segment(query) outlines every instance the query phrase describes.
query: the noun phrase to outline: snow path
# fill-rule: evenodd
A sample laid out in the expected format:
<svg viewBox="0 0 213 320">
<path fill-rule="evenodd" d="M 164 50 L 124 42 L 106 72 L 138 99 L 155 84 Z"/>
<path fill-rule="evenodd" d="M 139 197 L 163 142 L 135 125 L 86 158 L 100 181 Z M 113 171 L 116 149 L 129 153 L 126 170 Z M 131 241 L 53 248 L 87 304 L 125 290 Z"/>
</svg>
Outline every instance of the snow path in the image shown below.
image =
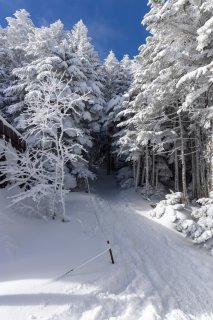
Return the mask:
<svg viewBox="0 0 213 320">
<path fill-rule="evenodd" d="M 131 199 L 129 194 L 124 192 L 118 196 L 113 185 L 113 181 L 109 179 L 108 188 L 102 184 L 98 184 L 98 188 L 104 200 L 99 200 L 101 208 L 109 213 L 112 217 L 105 219 L 113 222 L 113 228 L 112 239 L 115 244 L 119 244 L 120 253 L 121 257 L 117 257 L 124 263 L 121 267 L 126 275 L 126 283 L 121 283 L 121 288 L 117 288 L 119 294 L 132 296 L 131 311 L 127 309 L 120 319 L 213 319 L 213 309 L 212 305 L 213 291 L 213 273 L 212 258 L 207 257 L 205 253 L 194 247 L 189 243 L 171 231 L 137 213 L 141 211 L 149 211 L 151 207 L 145 202 L 141 207 L 141 199 L 137 195 L 133 193 Z M 109 233 L 112 229 L 108 226 Z M 107 226 L 107 220 L 103 225 Z"/>
<path fill-rule="evenodd" d="M 47 223 L 36 219 L 31 225 L 31 219 L 26 222 L 26 217 L 17 217 L 8 211 L 6 216 L 0 214 L 0 241 L 4 243 L 4 247 L 0 246 L 0 257 L 4 257 L 4 262 L 0 264 L 0 320 L 26 320 L 30 319 L 43 320 L 106 320 L 110 319 L 127 320 L 213 320 L 213 258 L 191 244 L 174 232 L 146 217 L 150 208 L 149 204 L 132 191 L 120 191 L 112 178 L 101 176 L 94 185 L 93 206 L 88 195 L 82 194 L 72 194 L 72 200 L 67 204 L 71 211 L 71 222 L 64 224 L 58 221 Z M 52 280 L 74 265 L 80 263 L 105 249 L 105 242 L 108 238 L 111 242 L 116 262 L 115 266 L 109 263 L 109 256 L 105 255 L 88 265 L 77 271 L 72 276 L 56 282 Z M 94 213 L 94 206 L 105 235 L 97 227 L 97 223 Z"/>
</svg>

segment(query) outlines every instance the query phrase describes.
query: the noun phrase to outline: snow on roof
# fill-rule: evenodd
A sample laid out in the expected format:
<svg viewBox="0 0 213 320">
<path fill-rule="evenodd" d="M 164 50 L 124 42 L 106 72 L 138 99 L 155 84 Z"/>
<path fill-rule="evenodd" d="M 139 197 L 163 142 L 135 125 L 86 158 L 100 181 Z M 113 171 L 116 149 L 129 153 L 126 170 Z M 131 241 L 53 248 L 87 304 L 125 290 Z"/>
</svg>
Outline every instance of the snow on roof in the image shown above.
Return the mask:
<svg viewBox="0 0 213 320">
<path fill-rule="evenodd" d="M 6 118 L 2 118 L 4 117 L 0 114 L 0 120 L 4 125 L 5 126 L 9 128 L 15 133 L 16 133 L 16 135 L 20 137 L 23 141 L 24 140 L 23 136 L 10 124 L 4 119 Z"/>
</svg>

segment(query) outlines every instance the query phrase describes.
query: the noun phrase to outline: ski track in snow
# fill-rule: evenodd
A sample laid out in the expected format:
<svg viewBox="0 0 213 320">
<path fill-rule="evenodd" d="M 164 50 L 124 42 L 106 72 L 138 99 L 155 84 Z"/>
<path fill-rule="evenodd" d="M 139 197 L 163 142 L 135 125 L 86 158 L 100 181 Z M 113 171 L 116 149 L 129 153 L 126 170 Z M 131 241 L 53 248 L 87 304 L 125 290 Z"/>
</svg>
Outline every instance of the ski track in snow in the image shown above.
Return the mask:
<svg viewBox="0 0 213 320">
<path fill-rule="evenodd" d="M 94 186 L 95 190 L 90 201 L 90 196 L 82 194 L 72 201 L 72 207 L 75 212 L 70 223 L 51 222 L 51 224 L 35 221 L 35 231 L 39 227 L 39 239 L 29 240 L 30 231 L 27 232 L 29 247 L 20 240 L 24 248 L 19 256 L 15 249 L 18 244 L 12 243 L 13 237 L 12 233 L 4 231 L 4 238 L 10 251 L 9 257 L 0 268 L 0 320 L 26 320 L 30 319 L 43 320 L 109 320 L 115 319 L 122 320 L 213 320 L 213 259 L 205 252 L 194 246 L 179 235 L 147 217 L 150 210 L 149 204 L 132 191 L 120 191 L 112 178 L 101 176 Z M 70 276 L 58 281 L 52 280 L 67 270 L 67 267 L 77 261 L 76 265 L 105 249 L 105 240 L 110 240 L 115 258 L 116 265 L 109 264 L 109 256 L 105 255 Z M 48 258 L 47 249 L 59 250 Z M 5 225 L 10 222 L 15 230 L 14 221 L 9 218 L 5 220 Z M 98 226 L 94 211 L 98 216 L 102 231 Z M 25 217 L 21 217 L 19 221 L 24 223 Z M 10 255 L 14 250 L 14 260 Z M 87 213 L 82 209 L 86 207 Z M 25 249 L 30 248 L 31 253 Z"/>
<path fill-rule="evenodd" d="M 127 276 L 127 287 L 123 289 L 123 293 L 132 292 L 133 296 L 136 291 L 137 294 L 133 300 L 137 305 L 128 319 L 149 319 L 185 319 L 213 319 L 213 315 L 212 310 L 211 303 L 213 295 L 213 286 L 209 280 L 212 278 L 212 267 L 209 265 L 203 266 L 204 253 L 199 251 L 181 238 L 155 223 L 145 218 L 135 214 L 135 210 L 131 206 L 135 202 L 128 204 L 128 197 L 114 196 L 113 187 L 108 189 L 108 200 L 102 201 L 102 208 L 110 208 L 106 211 L 112 215 L 108 221 L 114 221 L 114 227 L 113 236 L 115 237 L 114 242 L 119 244 L 124 256 L 120 261 L 127 262 L 126 274 L 130 275 L 129 266 L 134 272 L 132 279 Z M 210 285 L 208 291 L 206 287 L 208 282 Z M 138 316 L 133 314 L 138 311 Z M 110 195 L 109 190 L 113 190 Z M 107 225 L 107 221 L 102 224 Z M 208 316 L 208 310 L 211 310 Z M 148 311 L 146 315 L 146 307 Z"/>
</svg>

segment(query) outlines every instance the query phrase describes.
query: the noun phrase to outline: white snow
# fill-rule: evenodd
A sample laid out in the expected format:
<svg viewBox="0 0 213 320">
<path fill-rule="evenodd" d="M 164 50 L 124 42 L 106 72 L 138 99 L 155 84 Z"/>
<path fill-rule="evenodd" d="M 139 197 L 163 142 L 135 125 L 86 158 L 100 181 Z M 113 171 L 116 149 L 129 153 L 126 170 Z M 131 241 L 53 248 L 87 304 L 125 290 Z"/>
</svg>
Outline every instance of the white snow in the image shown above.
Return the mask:
<svg viewBox="0 0 213 320">
<path fill-rule="evenodd" d="M 64 223 L 58 220 L 50 221 L 29 217 L 7 208 L 6 190 L 0 190 L 0 199 L 1 203 L 0 218 L 0 320 L 26 320 L 30 319 L 49 320 L 156 320 L 202 320 L 213 319 L 213 258 L 199 248 L 194 246 L 181 236 L 151 219 L 149 214 L 151 209 L 148 202 L 132 191 L 121 191 L 111 177 L 100 176 L 92 188 L 92 195 L 80 193 L 71 193 L 66 203 L 70 218 L 70 222 Z M 99 253 L 107 248 L 106 240 L 110 240 L 115 258 L 116 264 L 112 266 L 108 253 L 73 273 L 69 276 L 56 281 L 57 278 L 67 271 Z"/>
</svg>

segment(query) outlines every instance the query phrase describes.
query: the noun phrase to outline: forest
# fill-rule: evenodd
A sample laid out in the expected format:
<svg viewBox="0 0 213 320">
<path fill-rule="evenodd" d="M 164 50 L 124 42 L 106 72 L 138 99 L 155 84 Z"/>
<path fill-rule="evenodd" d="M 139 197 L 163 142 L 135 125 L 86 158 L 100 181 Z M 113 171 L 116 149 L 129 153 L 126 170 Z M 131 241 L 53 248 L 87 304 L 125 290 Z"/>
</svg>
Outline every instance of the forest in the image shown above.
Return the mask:
<svg viewBox="0 0 213 320">
<path fill-rule="evenodd" d="M 36 11 L 49 15 L 60 6 L 70 18 L 77 9 L 93 17 L 90 9 L 94 6 L 102 19 L 106 10 L 116 22 L 123 25 L 130 4 L 136 12 L 138 3 L 146 13 L 138 27 L 146 29 L 148 37 L 142 41 L 136 57 L 126 55 L 118 59 L 119 51 L 106 49 L 106 59 L 100 57 L 90 37 L 90 30 L 82 20 L 72 20 L 72 29 L 68 30 L 61 20 L 41 26 L 37 26 L 35 11 L 30 14 L 26 9 L 19 9 L 10 17 L 6 17 L 6 25 L 0 28 L 0 320 L 213 320 L 213 314 L 213 52 L 213 0 L 149 0 L 146 12 L 142 3 L 147 1 L 81 0 L 36 0 Z M 95 26 L 103 29 L 107 40 L 109 36 L 96 16 Z M 0 0 L 0 6 L 11 6 L 10 2 Z M 27 0 L 25 8 L 29 8 L 35 1 Z M 24 2 L 13 0 L 14 8 Z M 43 12 L 45 1 L 48 10 Z"/>
<path fill-rule="evenodd" d="M 213 103 L 213 51 L 212 47 L 213 33 L 212 0 L 179 1 L 149 0 L 150 10 L 141 21 L 150 34 L 146 41 L 139 49 L 139 53 L 133 60 L 126 55 L 119 62 L 112 50 L 105 60 L 101 61 L 89 37 L 87 28 L 81 20 L 68 32 L 59 20 L 49 26 L 36 27 L 30 17 L 29 13 L 24 9 L 16 11 L 13 17 L 7 17 L 7 26 L 0 29 L 1 56 L 0 75 L 0 96 L 1 118 L 20 135 L 25 147 L 17 150 L 2 135 L 1 146 L 1 161 L 0 165 L 2 186 L 9 184 L 18 190 L 12 200 L 13 205 L 30 197 L 39 211 L 39 204 L 48 203 L 47 216 L 54 218 L 57 210 L 63 221 L 66 221 L 65 198 L 70 191 L 87 190 L 89 181 L 95 179 L 97 167 L 106 168 L 108 174 L 115 174 L 118 181 L 123 188 L 133 187 L 147 198 L 160 194 L 164 196 L 168 194 L 156 207 L 154 215 L 161 217 L 166 211 L 166 206 L 179 204 L 186 207 L 191 203 L 196 203 L 189 220 L 178 223 L 179 230 L 183 230 L 191 237 L 203 242 L 212 237 L 213 213 L 213 162 L 213 134 L 212 129 Z M 60 209 L 54 209 L 59 203 Z"/>
</svg>

